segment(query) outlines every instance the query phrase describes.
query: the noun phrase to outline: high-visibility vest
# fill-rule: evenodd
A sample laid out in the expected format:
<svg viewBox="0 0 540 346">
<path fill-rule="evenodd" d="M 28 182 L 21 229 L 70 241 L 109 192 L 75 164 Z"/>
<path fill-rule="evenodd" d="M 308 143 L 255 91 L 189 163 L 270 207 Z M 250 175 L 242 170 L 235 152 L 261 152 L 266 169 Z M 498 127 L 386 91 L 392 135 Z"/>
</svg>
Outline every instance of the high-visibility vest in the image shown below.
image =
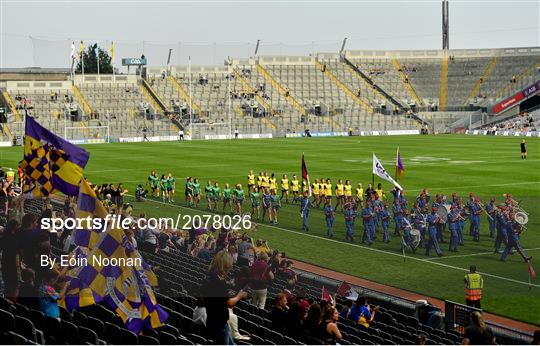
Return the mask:
<svg viewBox="0 0 540 346">
<path fill-rule="evenodd" d="M 466 286 L 465 291 L 466 299 L 472 301 L 481 299 L 482 295 L 483 284 L 483 280 L 480 274 L 476 273 L 469 273 L 465 275 L 465 280 Z"/>
</svg>

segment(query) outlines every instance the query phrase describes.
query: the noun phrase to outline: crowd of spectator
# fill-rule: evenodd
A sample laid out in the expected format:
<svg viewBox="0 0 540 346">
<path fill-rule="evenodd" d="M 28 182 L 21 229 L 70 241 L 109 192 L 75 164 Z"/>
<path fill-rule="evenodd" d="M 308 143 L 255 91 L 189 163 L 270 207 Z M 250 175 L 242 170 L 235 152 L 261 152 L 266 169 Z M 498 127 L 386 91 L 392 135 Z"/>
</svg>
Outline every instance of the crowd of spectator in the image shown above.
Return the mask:
<svg viewBox="0 0 540 346">
<path fill-rule="evenodd" d="M 501 122 L 494 125 L 487 125 L 488 134 L 495 134 L 496 131 L 537 131 L 538 122 L 534 119 L 533 115 L 526 112 L 522 112 L 517 116 Z"/>
</svg>

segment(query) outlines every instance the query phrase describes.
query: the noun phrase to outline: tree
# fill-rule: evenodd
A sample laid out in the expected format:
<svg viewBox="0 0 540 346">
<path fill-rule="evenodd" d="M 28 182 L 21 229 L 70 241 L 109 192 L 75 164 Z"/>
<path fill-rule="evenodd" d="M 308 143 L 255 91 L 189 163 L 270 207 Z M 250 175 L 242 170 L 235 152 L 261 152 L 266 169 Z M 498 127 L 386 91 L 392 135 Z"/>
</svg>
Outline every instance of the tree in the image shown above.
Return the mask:
<svg viewBox="0 0 540 346">
<path fill-rule="evenodd" d="M 95 45 L 91 45 L 83 52 L 84 66 L 84 73 L 92 74 L 96 74 L 98 72 L 97 65 L 97 59 L 95 55 L 94 49 Z M 113 67 L 111 63 L 111 58 L 108 52 L 98 47 L 99 65 L 99 70 L 100 74 L 113 74 Z M 75 72 L 78 73 L 82 73 L 82 66 L 79 54 L 79 60 Z"/>
</svg>

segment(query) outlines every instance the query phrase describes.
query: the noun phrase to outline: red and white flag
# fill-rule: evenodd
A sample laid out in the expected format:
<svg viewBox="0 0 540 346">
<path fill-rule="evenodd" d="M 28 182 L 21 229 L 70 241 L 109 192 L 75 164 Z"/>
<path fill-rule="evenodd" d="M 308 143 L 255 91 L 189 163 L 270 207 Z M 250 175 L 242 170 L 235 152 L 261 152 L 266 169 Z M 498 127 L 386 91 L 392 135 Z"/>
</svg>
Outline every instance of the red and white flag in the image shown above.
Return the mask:
<svg viewBox="0 0 540 346">
<path fill-rule="evenodd" d="M 333 305 L 334 302 L 333 299 L 332 295 L 326 290 L 324 286 L 322 288 L 322 295 L 321 299 L 328 302 L 329 303 Z"/>
<path fill-rule="evenodd" d="M 343 281 L 340 285 L 338 289 L 337 294 L 350 300 L 355 300 L 357 299 L 359 295 L 358 294 L 347 282 Z"/>
<path fill-rule="evenodd" d="M 310 196 L 312 195 L 311 186 L 307 169 L 304 158 L 304 154 L 302 154 L 302 163 L 301 168 L 303 181 L 306 181 L 308 189 L 308 195 Z"/>
</svg>

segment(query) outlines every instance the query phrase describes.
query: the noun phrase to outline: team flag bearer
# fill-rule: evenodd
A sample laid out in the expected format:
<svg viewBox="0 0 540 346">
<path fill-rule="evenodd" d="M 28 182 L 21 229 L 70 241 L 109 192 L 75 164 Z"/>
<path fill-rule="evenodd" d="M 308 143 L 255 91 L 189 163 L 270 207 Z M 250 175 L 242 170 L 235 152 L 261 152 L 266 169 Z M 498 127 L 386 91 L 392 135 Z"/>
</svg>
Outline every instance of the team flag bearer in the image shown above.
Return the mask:
<svg viewBox="0 0 540 346">
<path fill-rule="evenodd" d="M 301 167 L 302 173 L 302 178 L 307 184 L 307 190 L 303 191 L 303 195 L 300 201 L 300 215 L 303 221 L 302 230 L 307 232 L 309 229 L 308 220 L 310 204 L 311 204 L 310 200 L 311 194 L 311 186 L 309 181 L 309 177 L 306 166 L 304 158 L 304 154 L 302 154 L 302 163 Z"/>
</svg>

